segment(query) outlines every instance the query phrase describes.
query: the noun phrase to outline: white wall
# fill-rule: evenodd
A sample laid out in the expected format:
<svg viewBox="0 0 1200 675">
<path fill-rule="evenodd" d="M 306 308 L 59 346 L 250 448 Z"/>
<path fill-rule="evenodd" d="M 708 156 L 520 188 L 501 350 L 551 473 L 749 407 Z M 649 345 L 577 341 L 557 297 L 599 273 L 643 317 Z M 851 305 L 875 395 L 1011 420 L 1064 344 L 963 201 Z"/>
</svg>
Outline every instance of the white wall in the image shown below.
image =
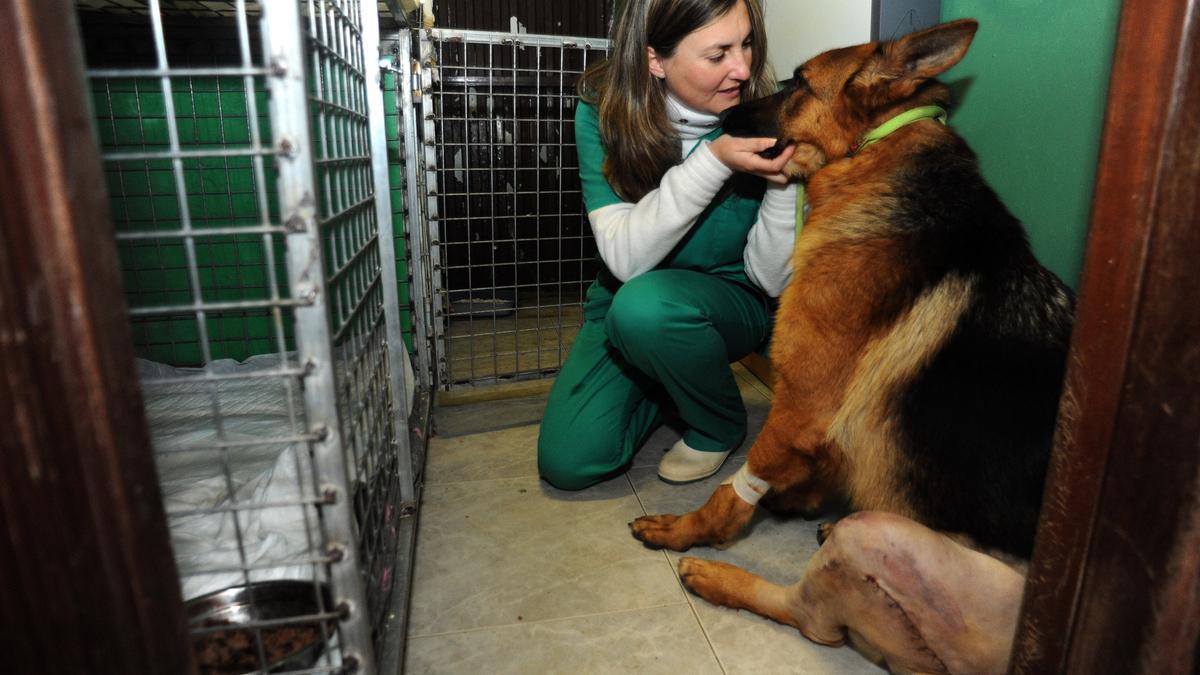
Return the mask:
<svg viewBox="0 0 1200 675">
<path fill-rule="evenodd" d="M 872 0 L 764 0 L 764 14 L 767 30 L 769 59 L 779 79 L 789 78 L 794 68 L 813 56 L 829 49 L 867 42 L 871 39 Z"/>
</svg>

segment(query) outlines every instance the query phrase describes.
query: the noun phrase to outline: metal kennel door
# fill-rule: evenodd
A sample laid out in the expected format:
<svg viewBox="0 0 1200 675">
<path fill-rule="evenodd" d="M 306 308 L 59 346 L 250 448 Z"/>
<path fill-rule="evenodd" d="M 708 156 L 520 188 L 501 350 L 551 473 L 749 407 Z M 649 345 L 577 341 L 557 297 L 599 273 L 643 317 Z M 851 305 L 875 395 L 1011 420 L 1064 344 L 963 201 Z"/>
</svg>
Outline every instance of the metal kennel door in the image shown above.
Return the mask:
<svg viewBox="0 0 1200 675">
<path fill-rule="evenodd" d="M 591 63 L 606 56 L 609 42 L 603 39 L 436 29 L 416 32 L 412 42 L 401 40 L 400 66 L 410 89 L 401 88 L 401 110 L 416 112 L 406 120 L 405 158 L 418 329 L 428 341 L 417 352 L 442 389 L 547 377 L 557 373 L 581 325 L 583 295 L 597 272 L 596 249 L 583 209 L 574 139 L 574 119 L 578 78 Z"/>
<path fill-rule="evenodd" d="M 415 504 L 393 244 L 379 71 L 376 2 L 359 0 L 227 0 L 200 3 L 177 0 L 89 0 L 90 11 L 129 14 L 150 40 L 149 63 L 89 70 L 134 336 L 144 354 L 197 368 L 194 376 L 146 375 L 141 382 L 148 401 L 165 387 L 199 383 L 208 393 L 215 437 L 170 450 L 177 455 L 215 457 L 232 496 L 213 508 L 166 509 L 170 525 L 211 512 L 228 515 L 237 535 L 238 565 L 199 568 L 191 577 L 236 572 L 248 585 L 257 573 L 286 566 L 254 562 L 237 523 L 250 512 L 295 509 L 306 545 L 287 565 L 312 567 L 312 578 L 329 584 L 332 603 L 311 618 L 335 620 L 340 660 L 306 672 L 376 672 L 377 654 L 404 618 L 392 616 L 395 597 L 406 598 L 408 573 L 399 565 L 400 520 Z M 295 470 L 296 498 L 257 502 L 239 496 L 229 460 L 266 443 L 297 444 L 312 468 Z M 278 381 L 288 413 L 250 438 L 230 435 L 224 427 L 240 410 L 229 405 L 229 388 L 246 380 Z M 173 39 L 201 20 L 233 50 L 214 66 L 187 62 L 196 51 Z M 249 374 L 230 375 L 214 366 L 217 361 L 274 353 L 279 365 Z M 108 43 L 138 42 L 114 35 Z"/>
</svg>

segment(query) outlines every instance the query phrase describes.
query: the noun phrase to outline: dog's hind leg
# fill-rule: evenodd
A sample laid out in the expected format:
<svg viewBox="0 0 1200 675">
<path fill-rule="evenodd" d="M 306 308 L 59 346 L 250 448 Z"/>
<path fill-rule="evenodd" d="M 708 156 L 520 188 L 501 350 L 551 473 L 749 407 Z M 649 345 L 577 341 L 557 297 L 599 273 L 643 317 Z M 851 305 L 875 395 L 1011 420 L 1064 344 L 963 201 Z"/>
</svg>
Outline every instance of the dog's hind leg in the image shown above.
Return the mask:
<svg viewBox="0 0 1200 675">
<path fill-rule="evenodd" d="M 847 639 L 874 660 L 882 659 L 893 672 L 936 673 L 998 673 L 1006 670 L 1025 577 L 1017 569 L 908 519 L 884 512 L 865 512 L 850 516 L 828 529 L 827 539 L 809 564 L 800 583 L 787 587 L 775 585 L 730 565 L 691 558 L 680 560 L 681 579 L 690 590 L 716 604 L 751 611 L 798 629 L 813 642 L 839 646 Z"/>
<path fill-rule="evenodd" d="M 712 603 L 735 609 L 744 609 L 769 618 L 779 623 L 793 626 L 804 632 L 806 628 L 792 610 L 791 588 L 774 584 L 743 569 L 727 563 L 685 556 L 679 560 L 678 570 L 682 581 L 689 590 Z M 810 636 L 814 641 L 830 645 L 839 645 L 844 641 L 840 626 L 829 626 L 822 637 Z"/>
</svg>

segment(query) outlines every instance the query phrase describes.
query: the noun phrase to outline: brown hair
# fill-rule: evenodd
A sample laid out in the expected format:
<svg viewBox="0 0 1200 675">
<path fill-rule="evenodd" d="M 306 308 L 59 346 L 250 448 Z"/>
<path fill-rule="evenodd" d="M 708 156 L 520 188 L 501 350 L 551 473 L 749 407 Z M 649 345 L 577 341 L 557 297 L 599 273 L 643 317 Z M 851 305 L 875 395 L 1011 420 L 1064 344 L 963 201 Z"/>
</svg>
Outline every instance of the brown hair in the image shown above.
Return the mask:
<svg viewBox="0 0 1200 675">
<path fill-rule="evenodd" d="M 580 98 L 597 106 L 601 139 L 608 153 L 603 173 L 622 199 L 636 201 L 658 185 L 664 173 L 680 159 L 679 140 L 666 114 L 666 85 L 650 73 L 647 47 L 652 47 L 659 56 L 669 58 L 687 35 L 723 16 L 742 1 L 746 6 L 751 25 L 750 38 L 753 57 L 749 77 L 743 88 L 743 101 L 774 93 L 776 87 L 773 74 L 766 64 L 766 38 L 760 0 L 625 0 L 613 21 L 609 57 L 589 67 L 579 82 Z"/>
</svg>

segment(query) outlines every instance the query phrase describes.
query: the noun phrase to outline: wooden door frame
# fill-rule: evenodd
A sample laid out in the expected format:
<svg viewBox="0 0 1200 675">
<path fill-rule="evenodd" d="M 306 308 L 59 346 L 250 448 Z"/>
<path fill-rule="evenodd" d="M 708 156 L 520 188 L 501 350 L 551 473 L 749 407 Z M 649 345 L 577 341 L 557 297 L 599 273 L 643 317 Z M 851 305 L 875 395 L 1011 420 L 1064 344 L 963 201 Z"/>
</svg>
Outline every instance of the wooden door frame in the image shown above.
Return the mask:
<svg viewBox="0 0 1200 675">
<path fill-rule="evenodd" d="M 1121 12 L 1076 323 L 1056 443 L 1012 661 L 1015 673 L 1193 673 L 1200 625 L 1200 180 L 1200 9 L 1194 0 L 1125 0 Z"/>
<path fill-rule="evenodd" d="M 0 308 L 0 414 L 6 427 L 0 438 L 0 570 L 5 599 L 0 604 L 0 646 L 9 673 L 158 673 L 169 675 L 195 672 L 176 570 L 142 406 L 99 152 L 87 99 L 74 3 L 64 0 L 6 0 L 0 3 Z"/>
<path fill-rule="evenodd" d="M 0 605 L 1 644 L 19 673 L 193 673 L 182 605 L 137 385 L 100 162 L 86 101 L 73 4 L 65 0 L 11 0 L 0 3 L 0 257 L 0 412 L 9 424 L 0 453 L 0 573 L 10 597 Z M 1200 209 L 1200 54 L 1196 0 L 1126 0 L 1122 11 L 1064 407 L 1013 657 L 1013 673 L 1194 672 L 1200 621 L 1200 395 L 1197 379 L 1200 356 Z"/>
</svg>

